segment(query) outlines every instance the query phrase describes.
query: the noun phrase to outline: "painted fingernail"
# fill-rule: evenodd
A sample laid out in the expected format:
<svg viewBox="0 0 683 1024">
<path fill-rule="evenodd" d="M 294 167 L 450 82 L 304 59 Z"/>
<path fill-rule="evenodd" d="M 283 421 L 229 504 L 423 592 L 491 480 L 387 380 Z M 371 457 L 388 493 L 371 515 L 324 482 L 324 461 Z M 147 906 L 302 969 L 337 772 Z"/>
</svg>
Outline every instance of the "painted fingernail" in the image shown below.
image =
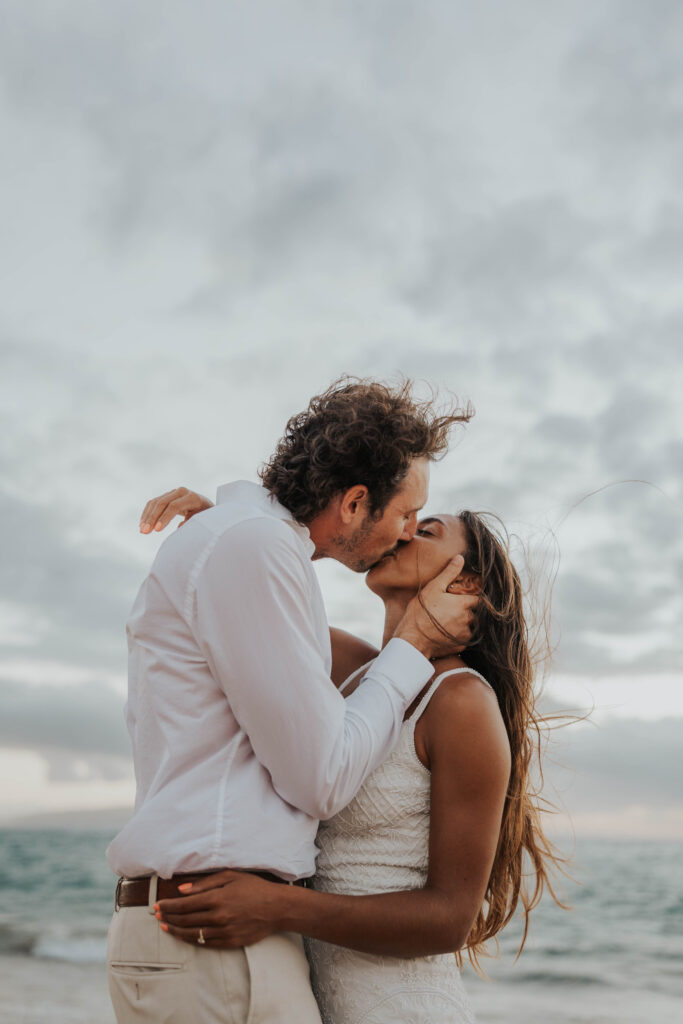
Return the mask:
<svg viewBox="0 0 683 1024">
<path fill-rule="evenodd" d="M 166 932 L 168 931 L 168 925 L 164 923 L 160 923 L 160 928 Z"/>
<path fill-rule="evenodd" d="M 153 906 L 153 908 L 155 911 L 159 911 L 160 909 L 159 903 L 155 903 Z"/>
<path fill-rule="evenodd" d="M 155 914 L 155 917 L 159 920 L 161 920 L 162 916 L 160 912 L 158 910 Z"/>
<path fill-rule="evenodd" d="M 192 889 L 192 883 L 183 883 L 185 884 L 178 885 L 178 890 L 182 892 L 190 891 L 188 890 Z"/>
</svg>

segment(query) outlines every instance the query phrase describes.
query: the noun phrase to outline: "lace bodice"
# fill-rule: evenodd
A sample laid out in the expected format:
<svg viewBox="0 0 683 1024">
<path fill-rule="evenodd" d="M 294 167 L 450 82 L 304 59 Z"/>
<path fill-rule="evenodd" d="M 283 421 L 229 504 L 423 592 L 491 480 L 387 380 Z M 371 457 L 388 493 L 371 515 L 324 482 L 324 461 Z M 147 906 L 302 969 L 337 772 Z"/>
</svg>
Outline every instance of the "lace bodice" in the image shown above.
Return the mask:
<svg viewBox="0 0 683 1024">
<path fill-rule="evenodd" d="M 462 668 L 443 673 L 434 680 L 413 714 L 402 726 L 397 745 L 385 761 L 370 775 L 348 807 L 320 825 L 317 840 L 319 852 L 313 886 L 322 891 L 355 895 L 421 888 L 426 883 L 428 866 L 430 774 L 417 757 L 414 742 L 415 726 L 440 683 L 447 676 L 472 669 Z M 314 988 L 325 1024 L 392 1024 L 398 1022 L 469 1024 L 473 1021 L 453 955 L 425 957 L 409 960 L 363 954 L 312 940 L 308 944 Z M 358 673 L 352 674 L 341 689 L 347 686 Z"/>
</svg>

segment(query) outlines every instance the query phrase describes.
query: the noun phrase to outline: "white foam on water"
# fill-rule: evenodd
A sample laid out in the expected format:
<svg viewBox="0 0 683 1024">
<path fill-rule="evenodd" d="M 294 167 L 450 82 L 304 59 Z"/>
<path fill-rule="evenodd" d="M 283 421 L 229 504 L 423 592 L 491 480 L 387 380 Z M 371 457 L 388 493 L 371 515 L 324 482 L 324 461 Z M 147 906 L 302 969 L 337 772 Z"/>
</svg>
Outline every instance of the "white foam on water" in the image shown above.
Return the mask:
<svg viewBox="0 0 683 1024">
<path fill-rule="evenodd" d="M 68 962 L 85 964 L 96 963 L 104 963 L 106 958 L 106 940 L 98 938 L 67 938 L 45 937 L 38 940 L 33 947 L 32 956 L 39 959 L 59 960 Z"/>
</svg>

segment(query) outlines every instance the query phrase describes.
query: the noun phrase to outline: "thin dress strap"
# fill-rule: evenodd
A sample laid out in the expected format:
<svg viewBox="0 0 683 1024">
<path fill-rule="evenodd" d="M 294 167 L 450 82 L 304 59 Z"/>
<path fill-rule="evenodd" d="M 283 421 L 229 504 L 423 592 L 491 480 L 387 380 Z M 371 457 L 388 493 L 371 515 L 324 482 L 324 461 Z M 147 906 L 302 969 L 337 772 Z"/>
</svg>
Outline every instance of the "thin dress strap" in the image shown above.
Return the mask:
<svg viewBox="0 0 683 1024">
<path fill-rule="evenodd" d="M 338 688 L 339 693 L 343 693 L 347 687 L 356 677 L 358 675 L 370 666 L 375 659 L 374 658 L 369 661 L 352 672 Z"/>
<path fill-rule="evenodd" d="M 488 687 L 493 690 L 491 684 L 477 671 L 472 669 L 467 666 L 463 667 L 447 670 L 436 677 L 423 697 L 415 711 L 408 720 L 414 729 L 416 723 L 424 712 L 435 691 L 443 680 L 449 676 L 466 672 L 476 676 Z"/>
</svg>

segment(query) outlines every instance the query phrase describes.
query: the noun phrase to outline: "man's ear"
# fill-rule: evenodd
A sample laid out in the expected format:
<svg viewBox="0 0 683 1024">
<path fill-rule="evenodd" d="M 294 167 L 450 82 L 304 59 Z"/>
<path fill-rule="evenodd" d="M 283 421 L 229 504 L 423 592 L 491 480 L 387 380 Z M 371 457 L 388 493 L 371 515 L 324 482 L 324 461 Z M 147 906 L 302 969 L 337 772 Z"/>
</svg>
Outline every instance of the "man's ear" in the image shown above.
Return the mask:
<svg viewBox="0 0 683 1024">
<path fill-rule="evenodd" d="M 482 591 L 482 583 L 481 576 L 469 570 L 463 570 L 457 578 L 450 583 L 447 589 L 449 593 L 464 595 L 479 595 Z"/>
<path fill-rule="evenodd" d="M 356 518 L 362 518 L 367 507 L 368 488 L 364 485 L 356 485 L 345 492 L 341 495 L 339 513 L 343 523 L 347 525 L 351 524 Z"/>
</svg>

